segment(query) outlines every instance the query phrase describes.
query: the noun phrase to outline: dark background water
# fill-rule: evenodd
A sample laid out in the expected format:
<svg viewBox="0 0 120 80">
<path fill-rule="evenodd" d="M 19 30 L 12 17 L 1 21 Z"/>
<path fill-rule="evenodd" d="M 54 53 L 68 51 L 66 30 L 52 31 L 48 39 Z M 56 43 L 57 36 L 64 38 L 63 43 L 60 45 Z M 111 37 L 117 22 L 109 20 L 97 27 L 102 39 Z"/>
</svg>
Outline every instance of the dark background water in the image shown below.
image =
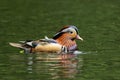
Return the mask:
<svg viewBox="0 0 120 80">
<path fill-rule="evenodd" d="M 45 79 L 43 80 L 55 79 L 59 80 L 63 79 L 68 80 L 120 80 L 120 1 L 118 0 L 0 0 L 0 56 L 0 80 L 38 80 Z M 28 55 L 19 53 L 19 49 L 14 48 L 8 45 L 9 42 L 16 42 L 21 40 L 32 39 L 37 39 L 42 38 L 46 35 L 50 37 L 51 37 L 64 25 L 76 25 L 79 29 L 80 35 L 84 38 L 84 42 L 78 41 L 77 41 L 80 51 L 81 51 L 86 54 L 81 54 L 71 60 L 63 61 L 56 60 L 56 59 L 55 55 L 44 55 L 30 54 Z M 55 60 L 51 60 L 51 56 L 53 59 Z"/>
</svg>

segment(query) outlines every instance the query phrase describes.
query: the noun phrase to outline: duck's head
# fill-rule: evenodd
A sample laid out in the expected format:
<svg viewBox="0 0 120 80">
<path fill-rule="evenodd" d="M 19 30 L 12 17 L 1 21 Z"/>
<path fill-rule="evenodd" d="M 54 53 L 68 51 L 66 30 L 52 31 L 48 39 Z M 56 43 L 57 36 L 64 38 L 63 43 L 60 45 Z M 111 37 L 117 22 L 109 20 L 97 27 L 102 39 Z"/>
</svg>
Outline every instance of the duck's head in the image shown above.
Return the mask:
<svg viewBox="0 0 120 80">
<path fill-rule="evenodd" d="M 72 25 L 67 25 L 69 26 L 65 26 L 56 34 L 55 35 L 53 38 L 53 39 L 57 39 L 61 37 L 62 36 L 64 36 L 64 38 L 73 40 L 77 39 L 80 40 L 84 41 L 83 40 L 79 35 L 79 33 L 77 27 Z"/>
</svg>

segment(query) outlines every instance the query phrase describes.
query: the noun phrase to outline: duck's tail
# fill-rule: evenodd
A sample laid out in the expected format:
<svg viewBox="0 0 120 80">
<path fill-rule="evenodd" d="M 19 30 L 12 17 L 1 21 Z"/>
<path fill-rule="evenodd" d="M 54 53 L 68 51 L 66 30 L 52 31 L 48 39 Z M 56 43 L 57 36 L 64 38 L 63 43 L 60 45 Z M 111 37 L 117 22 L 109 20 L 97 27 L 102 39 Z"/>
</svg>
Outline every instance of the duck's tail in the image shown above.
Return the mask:
<svg viewBox="0 0 120 80">
<path fill-rule="evenodd" d="M 15 43 L 11 42 L 8 44 L 14 47 L 19 48 L 23 50 L 24 50 L 25 53 L 30 53 L 34 52 L 34 49 L 37 43 L 36 43 L 32 41 L 20 41 L 20 43 Z"/>
<path fill-rule="evenodd" d="M 22 44 L 18 43 L 14 43 L 10 42 L 9 45 L 11 45 L 11 46 L 23 49 L 24 48 Z"/>
</svg>

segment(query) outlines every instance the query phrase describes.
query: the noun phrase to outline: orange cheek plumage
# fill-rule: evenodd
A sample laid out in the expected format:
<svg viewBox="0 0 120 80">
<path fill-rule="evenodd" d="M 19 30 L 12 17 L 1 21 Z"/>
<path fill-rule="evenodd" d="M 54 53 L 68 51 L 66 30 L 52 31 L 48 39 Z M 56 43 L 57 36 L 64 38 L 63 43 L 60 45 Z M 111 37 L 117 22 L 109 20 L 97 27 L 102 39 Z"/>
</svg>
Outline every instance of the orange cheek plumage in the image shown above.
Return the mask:
<svg viewBox="0 0 120 80">
<path fill-rule="evenodd" d="M 69 35 L 65 34 L 63 35 L 57 39 L 56 40 L 58 43 L 62 45 L 67 47 L 69 50 L 73 50 L 76 49 L 77 46 L 75 40 L 72 40 L 68 38 L 70 37 L 66 37 Z"/>
</svg>

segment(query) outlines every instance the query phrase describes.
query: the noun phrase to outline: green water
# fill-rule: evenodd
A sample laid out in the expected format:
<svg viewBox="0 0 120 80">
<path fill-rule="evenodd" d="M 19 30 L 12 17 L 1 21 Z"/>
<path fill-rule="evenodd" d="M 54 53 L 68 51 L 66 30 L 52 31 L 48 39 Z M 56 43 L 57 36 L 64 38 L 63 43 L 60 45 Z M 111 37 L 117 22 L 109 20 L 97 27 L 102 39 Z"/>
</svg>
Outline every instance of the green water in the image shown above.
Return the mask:
<svg viewBox="0 0 120 80">
<path fill-rule="evenodd" d="M 120 80 L 120 1 L 118 0 L 0 0 L 0 56 L 0 80 L 51 80 L 49 79 L 56 80 Z M 77 41 L 79 47 L 79 50 L 83 52 L 83 54 L 78 55 L 78 56 L 66 61 L 61 61 L 54 59 L 51 60 L 51 57 L 56 59 L 56 55 L 25 54 L 21 54 L 19 53 L 19 49 L 14 48 L 8 45 L 9 42 L 16 42 L 20 40 L 33 39 L 37 39 L 42 38 L 46 35 L 50 37 L 52 37 L 63 25 L 67 25 L 69 24 L 76 25 L 79 29 L 80 35 L 84 40 L 83 42 L 79 41 Z"/>
</svg>

